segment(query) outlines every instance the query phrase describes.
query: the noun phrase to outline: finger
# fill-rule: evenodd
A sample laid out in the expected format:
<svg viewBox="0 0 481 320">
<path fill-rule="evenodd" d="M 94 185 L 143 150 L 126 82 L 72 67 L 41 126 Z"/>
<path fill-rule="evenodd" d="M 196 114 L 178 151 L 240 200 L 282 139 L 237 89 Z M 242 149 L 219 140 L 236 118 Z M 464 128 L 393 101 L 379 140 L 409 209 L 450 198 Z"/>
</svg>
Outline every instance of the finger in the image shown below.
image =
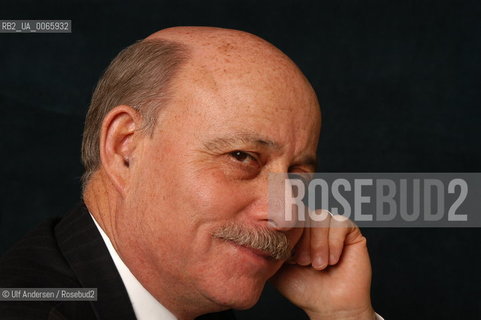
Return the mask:
<svg viewBox="0 0 481 320">
<path fill-rule="evenodd" d="M 306 227 L 303 232 L 303 234 L 296 247 L 296 252 L 294 260 L 297 264 L 304 266 L 307 266 L 311 264 L 310 247 L 310 228 Z"/>
<path fill-rule="evenodd" d="M 331 217 L 330 213 L 326 210 L 317 210 L 314 212 L 315 216 L 311 215 L 310 242 L 310 252 L 312 263 L 312 267 L 318 270 L 322 270 L 328 265 L 329 261 L 329 241 L 330 223 Z"/>
<path fill-rule="evenodd" d="M 330 220 L 329 241 L 329 265 L 334 265 L 338 262 L 344 248 L 345 240 L 348 235 L 352 230 L 354 225 L 349 219 L 343 216 L 339 215 L 333 215 Z"/>
</svg>

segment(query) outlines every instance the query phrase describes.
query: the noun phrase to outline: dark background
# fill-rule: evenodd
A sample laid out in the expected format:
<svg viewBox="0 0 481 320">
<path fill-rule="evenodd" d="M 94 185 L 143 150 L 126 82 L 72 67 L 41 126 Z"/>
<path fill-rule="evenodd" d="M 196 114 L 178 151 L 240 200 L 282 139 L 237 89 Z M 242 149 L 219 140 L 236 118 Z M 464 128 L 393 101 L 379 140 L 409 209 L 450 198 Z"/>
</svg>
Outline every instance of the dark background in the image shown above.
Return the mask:
<svg viewBox="0 0 481 320">
<path fill-rule="evenodd" d="M 319 148 L 320 170 L 337 172 L 481 172 L 481 107 L 480 103 L 481 47 L 481 5 L 479 1 L 216 1 L 137 1 L 127 4 L 110 1 L 78 1 L 41 3 L 33 1 L 0 2 L 0 19 L 72 19 L 73 34 L 0 34 L 0 133 L 1 173 L 0 254 L 43 219 L 65 213 L 80 197 L 79 180 L 82 170 L 79 159 L 83 119 L 95 84 L 103 69 L 121 49 L 161 28 L 178 25 L 209 25 L 241 29 L 257 34 L 276 45 L 297 62 L 317 90 L 323 110 L 324 125 Z M 374 308 L 387 319 L 481 319 L 481 254 L 480 229 L 391 229 L 365 229 L 371 254 L 374 274 L 372 292 Z M 251 310 L 238 313 L 241 319 L 303 319 L 302 312 L 290 306 L 269 287 L 259 304 Z"/>
</svg>

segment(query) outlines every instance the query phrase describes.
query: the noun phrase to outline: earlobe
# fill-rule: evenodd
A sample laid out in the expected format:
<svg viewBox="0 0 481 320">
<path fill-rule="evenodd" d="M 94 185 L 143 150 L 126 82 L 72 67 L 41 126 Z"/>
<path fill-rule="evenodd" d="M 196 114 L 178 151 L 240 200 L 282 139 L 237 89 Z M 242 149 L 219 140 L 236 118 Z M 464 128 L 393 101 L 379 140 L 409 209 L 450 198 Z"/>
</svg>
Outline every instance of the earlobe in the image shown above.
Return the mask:
<svg viewBox="0 0 481 320">
<path fill-rule="evenodd" d="M 127 187 L 130 174 L 131 164 L 136 148 L 137 139 L 135 139 L 141 124 L 142 119 L 138 111 L 129 106 L 122 105 L 114 108 L 106 115 L 103 121 L 100 134 L 100 155 L 102 170 L 104 170 L 111 183 L 122 196 L 125 195 L 125 191 Z"/>
</svg>

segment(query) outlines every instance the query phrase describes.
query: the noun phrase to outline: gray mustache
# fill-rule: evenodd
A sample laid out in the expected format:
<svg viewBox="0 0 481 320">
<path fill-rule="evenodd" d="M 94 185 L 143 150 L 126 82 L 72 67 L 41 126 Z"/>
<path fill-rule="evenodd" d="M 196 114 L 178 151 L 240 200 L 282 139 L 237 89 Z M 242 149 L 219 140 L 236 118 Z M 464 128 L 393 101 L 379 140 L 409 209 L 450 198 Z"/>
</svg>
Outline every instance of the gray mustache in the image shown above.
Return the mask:
<svg viewBox="0 0 481 320">
<path fill-rule="evenodd" d="M 291 251 L 287 237 L 284 233 L 271 230 L 266 227 L 249 227 L 233 223 L 224 226 L 215 231 L 212 235 L 213 237 L 233 242 L 238 245 L 252 248 L 266 252 L 272 257 L 277 260 L 281 260 L 288 259 L 291 255 Z"/>
</svg>

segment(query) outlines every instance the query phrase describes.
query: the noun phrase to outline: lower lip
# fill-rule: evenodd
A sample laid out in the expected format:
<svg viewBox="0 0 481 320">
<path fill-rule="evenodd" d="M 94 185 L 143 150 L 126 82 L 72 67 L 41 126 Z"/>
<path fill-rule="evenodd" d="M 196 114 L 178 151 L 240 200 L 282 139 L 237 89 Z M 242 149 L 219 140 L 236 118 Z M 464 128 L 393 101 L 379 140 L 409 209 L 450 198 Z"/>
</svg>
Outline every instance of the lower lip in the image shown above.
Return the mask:
<svg viewBox="0 0 481 320">
<path fill-rule="evenodd" d="M 274 261 L 272 257 L 269 256 L 265 253 L 259 250 L 254 249 L 238 245 L 232 242 L 228 242 L 231 244 L 240 251 L 252 257 L 258 261 L 266 264 L 271 262 Z"/>
</svg>

